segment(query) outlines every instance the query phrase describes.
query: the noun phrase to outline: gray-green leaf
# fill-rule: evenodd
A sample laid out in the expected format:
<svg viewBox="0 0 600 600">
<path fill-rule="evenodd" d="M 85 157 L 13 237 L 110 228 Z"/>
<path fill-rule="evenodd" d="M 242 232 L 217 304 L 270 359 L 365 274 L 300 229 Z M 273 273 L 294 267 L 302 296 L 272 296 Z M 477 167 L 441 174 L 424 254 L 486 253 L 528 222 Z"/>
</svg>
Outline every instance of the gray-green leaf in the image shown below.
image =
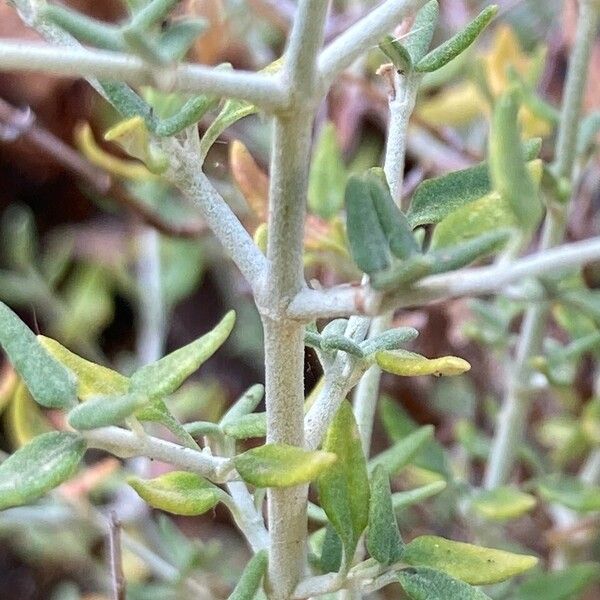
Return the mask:
<svg viewBox="0 0 600 600">
<path fill-rule="evenodd" d="M 440 571 L 426 567 L 401 569 L 398 573 L 398 579 L 404 590 L 411 600 L 489 600 L 488 596 L 481 591 Z"/>
<path fill-rule="evenodd" d="M 261 585 L 261 582 L 266 572 L 268 561 L 268 555 L 266 550 L 261 550 L 248 562 L 237 584 L 228 600 L 253 600 Z"/>
</svg>

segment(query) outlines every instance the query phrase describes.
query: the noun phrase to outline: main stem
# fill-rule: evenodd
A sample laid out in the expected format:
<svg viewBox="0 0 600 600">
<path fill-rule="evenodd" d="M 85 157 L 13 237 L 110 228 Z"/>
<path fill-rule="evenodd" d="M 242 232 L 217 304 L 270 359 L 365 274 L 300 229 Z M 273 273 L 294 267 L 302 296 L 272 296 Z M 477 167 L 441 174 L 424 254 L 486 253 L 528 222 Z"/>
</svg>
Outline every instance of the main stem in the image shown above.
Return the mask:
<svg viewBox="0 0 600 600">
<path fill-rule="evenodd" d="M 303 411 L 304 395 L 304 325 L 287 317 L 287 308 L 292 299 L 305 284 L 303 273 L 303 245 L 309 160 L 313 124 L 316 107 L 316 56 L 322 44 L 327 4 L 326 0 L 304 0 L 299 3 L 285 59 L 283 76 L 289 84 L 293 107 L 290 112 L 276 115 L 274 127 L 269 198 L 269 231 L 267 272 L 263 296 L 259 298 L 265 337 L 265 372 L 267 415 L 267 443 L 282 443 L 300 447 L 304 445 Z M 268 585 L 269 597 L 275 600 L 288 600 L 303 573 L 307 527 L 307 485 L 281 489 L 269 488 L 267 496 L 270 538 Z"/>
<path fill-rule="evenodd" d="M 548 303 L 540 303 L 528 309 L 525 313 L 512 374 L 499 418 L 497 431 L 493 443 L 490 458 L 483 485 L 490 490 L 505 483 L 509 477 L 516 453 L 523 437 L 531 401 L 532 392 L 529 384 L 531 376 L 530 358 L 540 352 L 548 314 Z M 583 95 L 587 79 L 591 46 L 600 18 L 600 3 L 596 0 L 581 0 L 575 42 L 565 85 L 555 160 L 552 170 L 558 179 L 573 181 L 577 138 Z M 541 252 L 556 245 L 564 238 L 566 226 L 567 204 L 558 200 L 549 205 L 540 246 Z"/>
</svg>

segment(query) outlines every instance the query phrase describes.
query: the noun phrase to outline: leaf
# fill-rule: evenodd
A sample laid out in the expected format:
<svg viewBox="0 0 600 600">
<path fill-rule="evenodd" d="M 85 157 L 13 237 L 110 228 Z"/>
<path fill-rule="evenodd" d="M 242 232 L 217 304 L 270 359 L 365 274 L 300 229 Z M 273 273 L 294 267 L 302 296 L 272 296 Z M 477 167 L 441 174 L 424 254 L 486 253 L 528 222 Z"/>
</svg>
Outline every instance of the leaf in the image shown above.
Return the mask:
<svg viewBox="0 0 600 600">
<path fill-rule="evenodd" d="M 243 479 L 254 486 L 265 488 L 269 487 L 276 488 L 289 487 L 310 482 L 329 469 L 336 460 L 336 455 L 330 452 L 308 451 L 297 447 L 284 444 L 267 444 L 262 446 L 249 450 L 235 457 L 234 462 L 236 468 Z"/>
<path fill-rule="evenodd" d="M 125 394 L 129 388 L 129 379 L 115 371 L 87 360 L 70 351 L 54 339 L 39 334 L 37 338 L 41 346 L 45 348 L 49 354 L 75 374 L 77 378 L 77 396 L 84 401 L 91 396 L 108 395 L 106 396 Z"/>
<path fill-rule="evenodd" d="M 449 247 L 476 237 L 498 228 L 518 228 L 518 223 L 515 215 L 505 198 L 497 192 L 492 192 L 483 197 L 459 208 L 446 217 L 435 227 L 431 241 L 431 249 L 437 249 L 445 247 Z"/>
<path fill-rule="evenodd" d="M 151 398 L 167 396 L 177 390 L 188 377 L 192 374 L 222 345 L 229 335 L 235 322 L 235 311 L 230 311 L 213 330 L 191 343 L 169 354 L 158 361 L 140 368 L 131 376 L 131 391 L 148 394 Z"/>
<path fill-rule="evenodd" d="M 195 473 L 180 471 L 173 471 L 153 479 L 146 480 L 131 476 L 127 480 L 129 484 L 139 495 L 145 501 L 152 507 L 174 514 L 192 516 L 203 514 L 213 508 L 219 502 L 221 491 L 214 485 Z"/>
<path fill-rule="evenodd" d="M 460 580 L 473 585 L 484 585 L 501 582 L 511 577 L 522 573 L 534 567 L 538 561 L 536 557 L 516 554 L 508 552 L 445 539 L 437 536 L 419 536 L 406 545 L 402 560 L 408 564 L 418 566 L 425 566 L 440 570 Z"/>
<path fill-rule="evenodd" d="M 412 233 L 411 228 L 405 216 L 400 210 L 392 198 L 383 169 L 374 168 L 369 170 L 365 176 L 369 186 L 369 190 L 380 225 L 386 237 L 387 243 L 392 254 L 398 258 L 403 259 L 407 258 L 414 254 L 420 253 L 420 248 Z"/>
<path fill-rule="evenodd" d="M 461 31 L 433 50 L 416 63 L 415 70 L 421 72 L 431 72 L 439 69 L 465 51 L 476 39 L 496 15 L 498 11 L 498 6 L 492 5 L 487 7 L 472 21 Z"/>
<path fill-rule="evenodd" d="M 222 418 L 219 425 L 223 428 L 231 423 L 235 422 L 242 417 L 251 413 L 258 407 L 264 396 L 264 385 L 260 384 L 255 384 L 246 390 L 242 395 L 229 409 Z"/>
<path fill-rule="evenodd" d="M 236 419 L 228 421 L 222 428 L 224 434 L 235 439 L 248 439 L 253 438 L 266 437 L 267 431 L 267 424 L 266 413 L 253 413 L 243 415 Z"/>
<path fill-rule="evenodd" d="M 480 515 L 489 520 L 502 521 L 519 518 L 531 510 L 535 506 L 536 502 L 535 497 L 510 486 L 503 486 L 492 490 L 487 490 L 480 493 L 472 500 L 471 505 L 474 510 Z"/>
<path fill-rule="evenodd" d="M 0 509 L 26 504 L 34 501 L 72 476 L 75 472 L 86 450 L 85 440 L 77 434 L 66 432 L 49 432 L 35 438 L 6 459 L 0 466 Z"/>
<path fill-rule="evenodd" d="M 9 360 L 26 384 L 35 401 L 43 406 L 50 408 L 66 408 L 72 406 L 76 403 L 76 378 L 62 364 L 53 358 L 39 342 L 33 333 L 10 308 L 0 301 L 0 343 L 7 355 Z"/>
<path fill-rule="evenodd" d="M 6 419 L 5 423 L 7 434 L 11 442 L 13 448 L 18 448 L 23 446 L 37 436 L 52 430 L 52 428 L 39 407 L 34 401 L 22 380 L 18 380 L 16 388 L 6 412 Z"/>
<path fill-rule="evenodd" d="M 447 486 L 445 481 L 439 480 L 441 481 L 435 481 L 417 488 L 392 494 L 392 503 L 394 512 L 398 512 L 405 509 L 407 507 L 419 503 L 424 500 L 443 491 Z"/>
<path fill-rule="evenodd" d="M 352 560 L 358 540 L 368 523 L 369 501 L 369 485 L 366 462 L 357 425 L 350 404 L 344 401 L 327 431 L 322 447 L 325 451 L 335 453 L 338 458 L 337 462 L 318 479 L 318 489 L 321 505 L 343 543 L 345 564 L 349 565 Z"/>
<path fill-rule="evenodd" d="M 266 572 L 268 564 L 268 554 L 266 550 L 259 550 L 247 564 L 240 578 L 228 600 L 254 600 L 256 594 L 261 586 L 261 582 Z"/>
<path fill-rule="evenodd" d="M 344 335 L 327 334 L 320 337 L 321 341 L 320 345 L 322 350 L 332 352 L 337 350 L 341 350 L 358 358 L 362 358 L 364 355 L 360 345 Z"/>
<path fill-rule="evenodd" d="M 409 598 L 413 600 L 485 600 L 490 598 L 481 591 L 453 578 L 442 572 L 426 567 L 400 569 L 398 573 L 399 582 Z"/>
<path fill-rule="evenodd" d="M 403 73 L 408 73 L 412 71 L 413 65 L 411 56 L 407 49 L 392 35 L 388 33 L 379 44 L 379 48 L 389 59 L 397 70 Z"/>
<path fill-rule="evenodd" d="M 439 5 L 437 0 L 429 0 L 417 13 L 410 31 L 403 41 L 403 43 L 411 58 L 413 65 L 418 63 L 428 52 L 439 18 Z"/>
<path fill-rule="evenodd" d="M 88 430 L 96 428 L 119 424 L 134 413 L 136 410 L 149 401 L 148 397 L 142 394 L 135 393 L 115 396 L 94 396 L 74 408 L 69 412 L 68 419 L 69 424 L 75 429 L 80 430 Z"/>
<path fill-rule="evenodd" d="M 229 147 L 229 164 L 231 173 L 236 184 L 242 193 L 246 201 L 258 220 L 262 222 L 266 221 L 268 217 L 268 197 L 269 179 L 266 173 L 259 167 L 246 147 L 238 140 L 233 140 Z"/>
<path fill-rule="evenodd" d="M 413 195 L 410 208 L 407 214 L 408 221 L 413 228 L 428 223 L 438 223 L 457 209 L 492 192 L 492 188 L 487 161 L 478 165 L 450 173 L 443 176 L 427 180 L 420 184 Z M 523 143 L 523 150 L 526 160 L 533 160 L 538 154 L 541 147 L 541 141 L 538 137 Z"/>
<path fill-rule="evenodd" d="M 526 231 L 530 231 L 537 227 L 542 217 L 542 208 L 537 191 L 526 165 L 525 155 L 522 150 L 519 129 L 517 121 L 518 105 L 517 96 L 514 90 L 510 89 L 499 98 L 494 109 L 491 128 L 489 146 L 489 161 L 490 175 L 494 187 L 506 200 L 514 213 L 521 228 Z"/>
<path fill-rule="evenodd" d="M 461 358 L 450 356 L 446 356 L 433 359 L 429 359 L 421 355 L 403 350 L 398 350 L 394 351 L 384 351 L 376 353 L 376 362 L 382 370 L 401 376 L 420 376 L 424 375 L 447 376 L 453 376 L 462 374 L 471 368 L 469 363 Z"/>
<path fill-rule="evenodd" d="M 362 177 L 351 175 L 348 180 L 345 192 L 345 201 L 348 239 L 353 260 L 361 270 L 368 274 L 386 269 L 390 264 L 387 240 L 380 223 L 379 218 L 372 199 L 368 182 Z"/>
<path fill-rule="evenodd" d="M 587 587 L 593 583 L 600 581 L 600 565 L 596 563 L 580 563 L 556 572 L 540 573 L 532 576 L 519 587 L 515 596 L 515 600 L 567 600 L 574 600 L 580 597 Z"/>
<path fill-rule="evenodd" d="M 324 573 L 335 572 L 337 573 L 340 569 L 342 563 L 343 549 L 342 541 L 331 523 L 327 523 L 321 551 L 320 561 L 320 568 Z"/>
<path fill-rule="evenodd" d="M 388 473 L 383 466 L 379 465 L 374 469 L 371 480 L 371 492 L 369 510 L 369 519 L 367 539 L 367 547 L 370 555 L 382 564 L 389 565 L 400 559 L 404 546 L 399 530 L 392 504 L 391 493 Z"/>
<path fill-rule="evenodd" d="M 169 61 L 175 62 L 183 59 L 196 40 L 207 28 L 207 23 L 205 19 L 185 19 L 171 22 L 167 30 L 161 34 L 159 44 L 160 54 Z"/>
<path fill-rule="evenodd" d="M 378 351 L 391 350 L 397 350 L 399 346 L 415 339 L 420 334 L 417 330 L 411 327 L 397 327 L 399 328 L 390 329 L 372 338 L 369 338 L 361 343 L 360 346 L 364 355 L 368 355 Z"/>
<path fill-rule="evenodd" d="M 171 412 L 166 405 L 163 399 L 159 398 L 154 398 L 147 404 L 138 409 L 135 413 L 135 417 L 139 420 L 159 423 L 169 430 L 177 439 L 187 447 L 198 450 L 198 446 L 192 436 L 190 435 L 179 421 Z"/>
<path fill-rule="evenodd" d="M 337 136 L 335 125 L 328 121 L 324 125 L 316 142 L 309 174 L 308 191 L 308 206 L 311 212 L 327 220 L 337 216 L 343 205 L 347 174 Z"/>
<path fill-rule="evenodd" d="M 379 467 L 384 467 L 389 476 L 397 474 L 400 469 L 410 462 L 423 446 L 425 444 L 433 439 L 434 433 L 434 427 L 431 425 L 426 425 L 409 434 L 402 439 L 396 442 L 389 448 L 379 454 L 369 461 L 369 471 L 372 472 Z"/>
<path fill-rule="evenodd" d="M 555 474 L 543 478 L 537 482 L 537 489 L 540 496 L 548 502 L 557 503 L 579 512 L 587 512 L 600 510 L 600 486 L 586 484 L 576 477 L 567 475 Z"/>
</svg>

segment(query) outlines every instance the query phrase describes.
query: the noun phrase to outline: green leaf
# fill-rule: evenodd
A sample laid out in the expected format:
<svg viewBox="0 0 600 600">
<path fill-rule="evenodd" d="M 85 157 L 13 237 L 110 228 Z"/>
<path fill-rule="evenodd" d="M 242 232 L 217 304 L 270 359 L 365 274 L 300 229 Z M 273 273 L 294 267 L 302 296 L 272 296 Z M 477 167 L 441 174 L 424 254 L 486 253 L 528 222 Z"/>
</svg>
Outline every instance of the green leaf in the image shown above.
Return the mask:
<svg viewBox="0 0 600 600">
<path fill-rule="evenodd" d="M 413 228 L 422 225 L 430 223 L 438 223 L 457 209 L 478 199 L 492 192 L 492 184 L 490 180 L 488 162 L 483 162 L 478 165 L 465 169 L 453 172 L 443 176 L 426 180 L 418 186 L 413 195 L 410 208 L 407 214 L 408 221 Z M 541 139 L 535 138 L 523 142 L 523 150 L 526 160 L 530 161 L 537 157 L 541 148 Z"/>
<path fill-rule="evenodd" d="M 489 161 L 490 175 L 494 187 L 506 200 L 514 213 L 521 228 L 526 231 L 532 231 L 539 223 L 542 217 L 542 206 L 538 196 L 537 189 L 527 168 L 525 155 L 522 149 L 518 121 L 518 115 L 519 105 L 515 91 L 511 89 L 499 98 L 494 109 L 491 128 L 489 146 Z"/>
<path fill-rule="evenodd" d="M 145 366 L 136 371 L 131 378 L 131 391 L 148 394 L 151 398 L 167 396 L 177 390 L 188 377 L 192 374 L 222 345 L 229 335 L 235 322 L 235 312 L 231 310 L 213 330 L 191 343 L 173 352 L 156 362 Z"/>
<path fill-rule="evenodd" d="M 405 216 L 400 210 L 392 198 L 383 169 L 375 168 L 369 170 L 365 176 L 369 186 L 369 190 L 380 225 L 386 237 L 389 248 L 393 255 L 401 259 L 407 258 L 414 254 L 420 253 L 420 248 L 412 233 L 411 228 Z"/>
<path fill-rule="evenodd" d="M 413 66 L 425 56 L 429 49 L 439 18 L 439 5 L 437 0 L 429 0 L 417 13 L 410 31 L 407 36 L 403 39 L 403 43 L 411 58 Z"/>
<path fill-rule="evenodd" d="M 320 346 L 323 351 L 333 351 L 340 350 L 362 359 L 364 355 L 360 345 L 344 335 L 327 334 L 321 336 L 321 342 Z"/>
<path fill-rule="evenodd" d="M 443 491 L 447 486 L 445 481 L 440 480 L 421 486 L 417 488 L 392 494 L 392 504 L 395 513 L 405 509 L 407 507 L 421 502 L 422 501 Z"/>
<path fill-rule="evenodd" d="M 364 355 L 368 355 L 378 351 L 391 350 L 399 349 L 401 345 L 413 340 L 420 335 L 418 331 L 411 327 L 400 327 L 398 328 L 390 329 L 374 337 L 363 341 L 360 345 Z"/>
<path fill-rule="evenodd" d="M 48 408 L 65 408 L 73 406 L 76 402 L 76 378 L 62 364 L 53 358 L 39 342 L 33 333 L 8 306 L 0 301 L 0 344 L 6 353 L 10 362 L 26 384 L 32 396 L 37 403 Z"/>
<path fill-rule="evenodd" d="M 404 547 L 392 505 L 391 492 L 388 473 L 384 467 L 380 465 L 374 469 L 372 476 L 367 541 L 367 547 L 370 555 L 380 563 L 386 565 L 391 564 L 400 559 Z"/>
<path fill-rule="evenodd" d="M 518 223 L 515 215 L 506 199 L 497 192 L 493 192 L 459 208 L 446 217 L 435 227 L 431 241 L 431 249 L 436 249 L 453 246 L 499 228 L 518 228 Z"/>
<path fill-rule="evenodd" d="M 402 560 L 408 564 L 418 566 L 425 566 L 440 570 L 460 580 L 473 585 L 484 585 L 501 582 L 511 577 L 522 573 L 534 567 L 538 561 L 536 557 L 516 554 L 508 552 L 445 539 L 437 536 L 419 536 L 406 545 Z"/>
<path fill-rule="evenodd" d="M 411 462 L 414 457 L 426 443 L 432 440 L 434 435 L 434 427 L 431 425 L 426 425 L 409 434 L 402 439 L 396 442 L 389 448 L 379 454 L 369 461 L 369 471 L 373 473 L 376 468 L 383 467 L 389 476 L 397 474 L 400 469 Z"/>
<path fill-rule="evenodd" d="M 164 31 L 160 37 L 159 45 L 160 53 L 164 58 L 170 61 L 178 61 L 183 59 L 194 43 L 196 39 L 208 28 L 208 22 L 204 19 L 186 19 L 172 22 L 166 31 Z"/>
<path fill-rule="evenodd" d="M 261 384 L 255 384 L 246 390 L 243 394 L 229 409 L 222 418 L 220 422 L 221 428 L 224 428 L 231 423 L 235 422 L 242 417 L 251 413 L 258 407 L 264 396 L 264 386 Z"/>
<path fill-rule="evenodd" d="M 49 354 L 75 374 L 77 378 L 77 395 L 80 399 L 85 400 L 90 397 L 103 395 L 110 396 L 124 394 L 129 390 L 129 379 L 115 371 L 87 360 L 70 351 L 54 339 L 38 334 L 37 338 L 40 344 L 46 349 Z"/>
<path fill-rule="evenodd" d="M 370 192 L 370 186 L 363 176 L 350 175 L 345 190 L 346 224 L 351 254 L 354 261 L 362 271 L 369 274 L 386 269 L 390 263 L 388 246 L 386 236 L 381 226 Z"/>
<path fill-rule="evenodd" d="M 308 193 L 308 206 L 311 212 L 327 220 L 336 216 L 342 208 L 344 200 L 344 192 L 347 178 L 347 174 L 337 136 L 336 130 L 333 123 L 327 122 L 323 127 L 316 142 L 309 174 Z"/>
<path fill-rule="evenodd" d="M 470 364 L 463 359 L 453 356 L 446 356 L 433 359 L 429 359 L 418 354 L 403 350 L 397 350 L 393 351 L 384 351 L 376 353 L 376 362 L 382 370 L 401 376 L 420 376 L 424 375 L 447 376 L 453 376 L 462 374 L 471 369 Z"/>
<path fill-rule="evenodd" d="M 156 125 L 155 130 L 156 135 L 163 137 L 172 136 L 182 131 L 186 128 L 197 123 L 208 111 L 214 108 L 219 104 L 219 97 L 200 95 L 189 99 L 181 108 L 177 113 L 168 118 L 160 120 Z"/>
<path fill-rule="evenodd" d="M 521 585 L 518 589 L 515 600 L 573 600 L 578 599 L 588 586 L 600 580 L 600 566 L 597 562 L 576 564 L 558 572 L 541 573 L 533 576 Z"/>
<path fill-rule="evenodd" d="M 263 488 L 272 487 L 277 488 L 288 487 L 310 482 L 329 469 L 336 461 L 336 455 L 330 452 L 308 451 L 297 447 L 284 444 L 267 444 L 262 446 L 249 450 L 235 457 L 234 462 L 236 468 L 243 479 L 254 486 Z"/>
<path fill-rule="evenodd" d="M 502 521 L 519 518 L 531 510 L 535 506 L 536 502 L 535 497 L 510 486 L 504 486 L 491 490 L 487 490 L 480 493 L 472 500 L 471 505 L 474 510 L 480 515 L 489 520 Z"/>
<path fill-rule="evenodd" d="M 153 479 L 146 480 L 131 476 L 127 480 L 129 484 L 139 495 L 145 501 L 152 507 L 174 514 L 189 516 L 200 515 L 212 509 L 219 502 L 222 491 L 214 485 L 197 474 L 183 471 L 173 471 Z"/>
<path fill-rule="evenodd" d="M 322 546 L 320 560 L 320 568 L 324 573 L 335 572 L 339 571 L 342 563 L 343 551 L 343 545 L 341 539 L 332 525 L 328 523 L 325 529 L 325 534 Z"/>
<path fill-rule="evenodd" d="M 576 477 L 567 475 L 555 474 L 543 478 L 537 482 L 537 489 L 540 496 L 548 502 L 552 502 L 560 504 L 579 512 L 587 512 L 600 510 L 600 486 L 586 484 Z"/>
<path fill-rule="evenodd" d="M 412 71 L 413 65 L 411 56 L 407 49 L 392 35 L 387 34 L 379 44 L 379 48 L 393 64 L 396 69 L 403 73 L 408 73 Z"/>
<path fill-rule="evenodd" d="M 488 596 L 481 591 L 451 577 L 445 573 L 437 570 L 425 567 L 401 569 L 398 573 L 398 579 L 404 590 L 411 600 L 489 600 Z"/>
<path fill-rule="evenodd" d="M 31 267 L 36 260 L 37 252 L 36 227 L 33 213 L 28 206 L 20 204 L 10 204 L 2 214 L 0 233 L 1 245 L 7 265 L 19 271 L 24 271 Z"/>
<path fill-rule="evenodd" d="M 15 452 L 0 465 L 0 509 L 26 504 L 32 502 L 59 485 L 73 475 L 86 450 L 85 440 L 77 434 L 66 432 L 49 432 L 36 437 L 29 443 Z"/>
<path fill-rule="evenodd" d="M 338 461 L 318 479 L 318 488 L 321 505 L 343 543 L 345 564 L 350 564 L 354 554 L 358 540 L 368 523 L 369 501 L 369 485 L 366 462 L 357 425 L 350 404 L 344 400 L 327 432 L 323 444 L 323 450 L 337 454 Z"/>
<path fill-rule="evenodd" d="M 100 427 L 119 424 L 136 411 L 136 410 L 149 401 L 148 397 L 142 394 L 135 393 L 115 396 L 95 396 L 91 397 L 85 402 L 78 405 L 69 412 L 68 419 L 69 424 L 75 429 L 82 430 L 88 430 Z"/>
<path fill-rule="evenodd" d="M 146 421 L 158 423 L 166 428 L 185 446 L 193 449 L 198 450 L 198 446 L 193 438 L 175 416 L 171 412 L 166 405 L 163 399 L 159 398 L 154 398 L 135 412 L 135 417 L 140 421 Z"/>
<path fill-rule="evenodd" d="M 487 26 L 498 12 L 498 6 L 492 5 L 487 7 L 472 21 L 461 31 L 433 50 L 425 56 L 416 64 L 415 69 L 420 72 L 430 72 L 438 70 L 458 56 L 470 46 Z"/>
<path fill-rule="evenodd" d="M 266 437 L 267 431 L 267 424 L 266 413 L 262 412 L 242 415 L 238 419 L 230 420 L 224 425 L 221 428 L 224 434 L 235 439 L 245 439 Z"/>
<path fill-rule="evenodd" d="M 262 580 L 266 572 L 268 564 L 268 554 L 266 550 L 260 550 L 247 564 L 237 584 L 228 600 L 254 600 L 256 594 L 260 588 Z"/>
</svg>

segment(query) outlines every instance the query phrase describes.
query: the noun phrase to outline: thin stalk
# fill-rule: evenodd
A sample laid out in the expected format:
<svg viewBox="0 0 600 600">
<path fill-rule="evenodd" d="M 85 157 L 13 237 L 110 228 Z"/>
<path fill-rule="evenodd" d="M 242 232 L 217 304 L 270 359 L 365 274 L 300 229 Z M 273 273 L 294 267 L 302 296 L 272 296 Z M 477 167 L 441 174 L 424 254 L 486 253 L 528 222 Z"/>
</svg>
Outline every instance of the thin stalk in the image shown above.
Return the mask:
<svg viewBox="0 0 600 600">
<path fill-rule="evenodd" d="M 301 447 L 304 443 L 303 412 L 304 390 L 304 325 L 286 317 L 287 305 L 304 285 L 303 266 L 303 242 L 309 159 L 313 123 L 316 109 L 315 102 L 316 56 L 322 44 L 327 3 L 322 0 L 304 0 L 299 3 L 285 58 L 283 74 L 290 87 L 290 95 L 296 104 L 290 113 L 277 115 L 274 126 L 269 197 L 269 219 L 268 266 L 263 296 L 257 300 L 261 308 L 265 339 L 265 373 L 267 420 L 267 442 L 284 443 Z M 270 599 L 287 600 L 301 577 L 304 567 L 307 526 L 307 485 L 285 489 L 269 489 L 267 494 L 269 530 L 270 534 L 268 585 Z"/>
<path fill-rule="evenodd" d="M 384 169 L 392 197 L 398 206 L 402 209 L 402 191 L 404 178 L 406 146 L 409 120 L 414 108 L 421 76 L 411 74 L 405 77 L 394 71 L 393 78 L 393 90 L 389 98 L 390 117 L 384 165 Z M 370 367 L 359 381 L 354 394 L 354 409 L 365 456 L 369 456 L 373 426 L 380 386 L 381 369 L 375 364 Z M 393 318 L 393 309 L 373 319 L 368 336 L 373 337 L 390 328 Z"/>
<path fill-rule="evenodd" d="M 548 314 L 548 305 L 543 303 L 531 307 L 526 311 L 517 347 L 513 372 L 499 417 L 498 423 L 484 480 L 484 486 L 490 490 L 505 483 L 509 477 L 516 453 L 521 443 L 529 411 L 532 394 L 529 383 L 531 375 L 530 358 L 540 351 Z M 576 38 L 567 74 L 553 171 L 556 177 L 573 182 L 577 140 L 583 95 L 587 79 L 591 46 L 600 18 L 600 5 L 594 0 L 580 0 Z M 550 206 L 546 217 L 540 248 L 541 252 L 556 245 L 563 239 L 566 227 L 566 216 L 567 206 L 557 202 Z"/>
</svg>

